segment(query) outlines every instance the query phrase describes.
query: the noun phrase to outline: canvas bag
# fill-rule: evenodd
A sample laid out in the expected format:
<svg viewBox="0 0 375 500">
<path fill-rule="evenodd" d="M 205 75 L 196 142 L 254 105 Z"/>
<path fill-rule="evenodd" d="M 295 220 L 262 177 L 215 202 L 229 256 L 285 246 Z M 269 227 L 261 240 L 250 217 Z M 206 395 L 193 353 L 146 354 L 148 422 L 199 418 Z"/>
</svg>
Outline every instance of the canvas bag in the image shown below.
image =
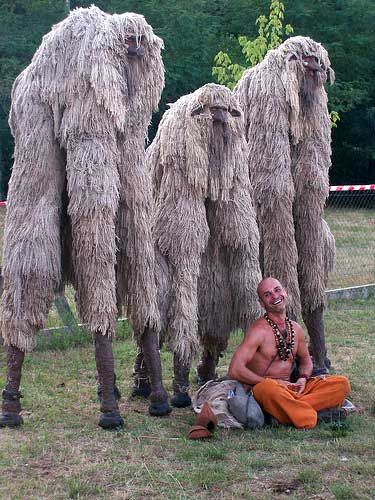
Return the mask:
<svg viewBox="0 0 375 500">
<path fill-rule="evenodd" d="M 233 396 L 229 397 L 228 402 L 228 408 L 232 415 L 246 428 L 253 429 L 262 428 L 264 425 L 264 415 L 260 406 L 253 396 L 252 391 L 246 393 L 241 382 L 236 382 L 235 391 Z"/>
</svg>

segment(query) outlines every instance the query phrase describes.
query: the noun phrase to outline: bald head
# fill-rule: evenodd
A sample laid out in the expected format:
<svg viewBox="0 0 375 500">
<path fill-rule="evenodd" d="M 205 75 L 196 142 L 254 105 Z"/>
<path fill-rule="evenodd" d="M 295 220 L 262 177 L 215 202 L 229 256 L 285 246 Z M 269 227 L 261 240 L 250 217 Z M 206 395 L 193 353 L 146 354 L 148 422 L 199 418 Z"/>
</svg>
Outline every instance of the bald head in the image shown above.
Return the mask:
<svg viewBox="0 0 375 500">
<path fill-rule="evenodd" d="M 257 291 L 259 299 L 262 304 L 267 312 L 281 312 L 285 311 L 287 294 L 281 283 L 276 279 L 272 277 L 267 277 L 262 280 L 257 287 Z"/>
<path fill-rule="evenodd" d="M 273 288 L 278 286 L 282 288 L 283 288 L 280 282 L 276 279 L 272 277 L 266 277 L 258 284 L 257 291 L 259 298 L 261 298 L 261 292 L 268 288 Z"/>
</svg>

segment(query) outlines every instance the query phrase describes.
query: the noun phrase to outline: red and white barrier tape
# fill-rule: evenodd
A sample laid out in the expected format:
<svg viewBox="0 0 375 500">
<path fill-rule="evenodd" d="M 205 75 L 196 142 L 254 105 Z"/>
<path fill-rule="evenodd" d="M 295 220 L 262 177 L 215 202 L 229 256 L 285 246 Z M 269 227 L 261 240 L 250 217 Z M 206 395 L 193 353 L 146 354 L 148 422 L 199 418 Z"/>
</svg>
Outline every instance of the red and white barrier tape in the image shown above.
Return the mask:
<svg viewBox="0 0 375 500">
<path fill-rule="evenodd" d="M 371 184 L 369 185 L 354 185 L 334 186 L 330 186 L 330 192 L 354 191 L 358 191 L 375 190 L 375 184 Z"/>
<path fill-rule="evenodd" d="M 352 191 L 360 191 L 375 190 L 375 184 L 371 184 L 369 185 L 352 185 L 334 186 L 330 186 L 329 192 L 333 192 Z M 2 206 L 6 206 L 6 201 L 0 201 L 0 207 Z"/>
</svg>

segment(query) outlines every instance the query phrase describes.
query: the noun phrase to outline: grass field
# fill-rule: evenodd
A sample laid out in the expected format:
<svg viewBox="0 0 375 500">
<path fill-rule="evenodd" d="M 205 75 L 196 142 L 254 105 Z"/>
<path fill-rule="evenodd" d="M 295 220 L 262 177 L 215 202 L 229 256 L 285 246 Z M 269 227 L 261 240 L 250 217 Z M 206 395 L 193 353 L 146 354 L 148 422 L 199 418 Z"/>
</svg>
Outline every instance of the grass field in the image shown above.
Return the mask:
<svg viewBox="0 0 375 500">
<path fill-rule="evenodd" d="M 115 347 L 119 385 L 123 395 L 121 410 L 126 422 L 125 428 L 118 432 L 105 432 L 97 427 L 98 409 L 93 352 L 90 345 L 53 351 L 40 344 L 39 351 L 26 357 L 22 387 L 25 424 L 20 430 L 0 430 L 0 499 L 128 499 L 162 498 L 229 499 L 375 499 L 375 367 L 375 298 L 365 300 L 332 302 L 326 314 L 326 328 L 329 352 L 335 374 L 349 374 L 352 387 L 351 399 L 362 411 L 339 425 L 323 424 L 312 430 L 300 431 L 287 427 L 277 428 L 269 427 L 256 431 L 232 431 L 218 430 L 213 438 L 206 442 L 192 442 L 186 439 L 189 427 L 195 419 L 190 409 L 174 410 L 169 417 L 157 419 L 147 415 L 147 402 L 128 398 L 131 382 L 131 369 L 135 345 L 127 338 L 130 332 L 121 332 Z M 231 354 L 241 338 L 239 334 L 232 337 L 228 354 L 220 361 L 219 374 L 225 374 Z M 171 391 L 171 355 L 162 351 L 166 390 Z M 5 355 L 0 353 L 0 386 L 4 385 Z"/>
<path fill-rule="evenodd" d="M 331 289 L 362 285 L 371 283 L 375 283 L 375 211 L 363 209 L 348 209 L 342 208 L 338 209 L 330 208 L 325 210 L 325 218 L 336 240 L 336 270 L 330 275 L 328 288 Z"/>
</svg>

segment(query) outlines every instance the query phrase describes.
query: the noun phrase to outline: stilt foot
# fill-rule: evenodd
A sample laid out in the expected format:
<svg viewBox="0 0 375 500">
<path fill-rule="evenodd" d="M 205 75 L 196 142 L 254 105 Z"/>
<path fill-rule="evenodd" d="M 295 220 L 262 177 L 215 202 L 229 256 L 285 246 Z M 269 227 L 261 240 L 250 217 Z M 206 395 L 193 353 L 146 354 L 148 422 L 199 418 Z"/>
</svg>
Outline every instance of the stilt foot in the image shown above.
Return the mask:
<svg viewBox="0 0 375 500">
<path fill-rule="evenodd" d="M 116 411 L 106 412 L 101 412 L 100 417 L 98 425 L 104 429 L 108 430 L 112 430 L 120 428 L 124 425 L 124 421 L 119 412 L 115 410 Z"/>
<path fill-rule="evenodd" d="M 327 367 L 326 366 L 320 367 L 318 366 L 314 366 L 312 372 L 311 376 L 314 377 L 315 377 L 323 375 L 328 375 L 329 373 L 329 371 Z"/>
<path fill-rule="evenodd" d="M 188 393 L 178 393 L 176 394 L 175 394 L 171 401 L 171 403 L 174 407 L 181 408 L 187 407 L 191 406 L 192 402 L 190 397 Z"/>
<path fill-rule="evenodd" d="M 149 406 L 149 413 L 150 415 L 159 417 L 161 416 L 165 416 L 171 413 L 172 409 L 169 405 L 168 402 L 164 402 L 160 403 L 151 403 Z"/>
<path fill-rule="evenodd" d="M 22 423 L 23 425 L 23 418 L 18 414 L 2 414 L 0 417 L 0 428 L 9 427 L 19 427 Z"/>
</svg>

